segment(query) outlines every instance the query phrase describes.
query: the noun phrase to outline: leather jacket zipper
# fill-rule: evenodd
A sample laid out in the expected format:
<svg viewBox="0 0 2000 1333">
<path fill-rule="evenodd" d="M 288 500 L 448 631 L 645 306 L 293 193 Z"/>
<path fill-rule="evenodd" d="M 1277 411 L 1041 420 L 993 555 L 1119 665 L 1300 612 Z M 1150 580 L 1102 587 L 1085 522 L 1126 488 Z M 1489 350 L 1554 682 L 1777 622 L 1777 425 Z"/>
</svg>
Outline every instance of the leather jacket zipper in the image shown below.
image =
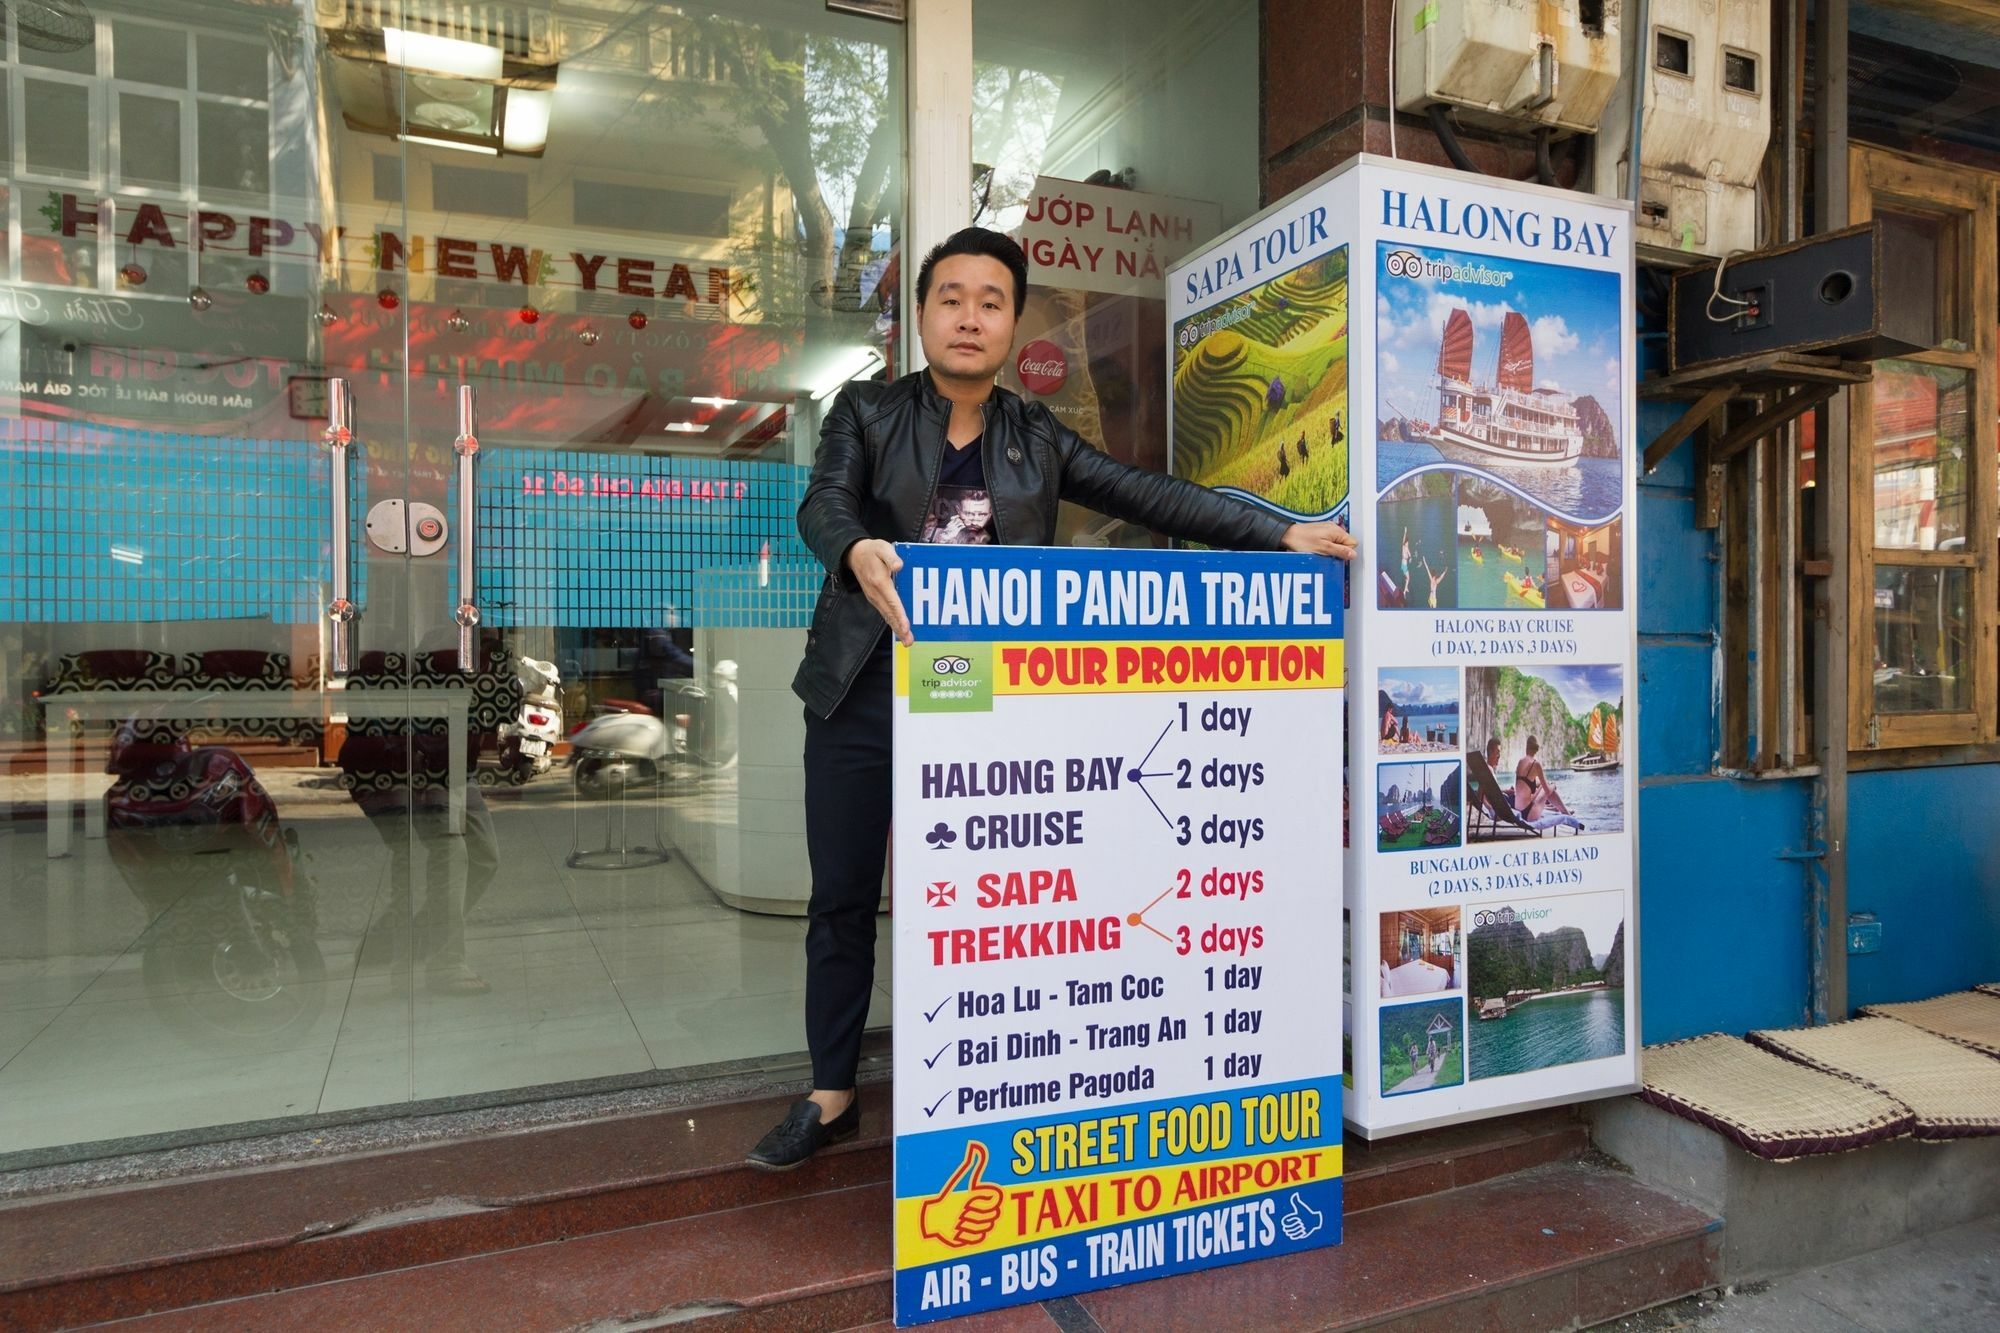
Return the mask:
<svg viewBox="0 0 2000 1333">
<path fill-rule="evenodd" d="M 921 542 L 925 523 L 935 506 L 944 460 L 944 450 L 952 447 L 949 438 L 949 425 L 952 407 L 947 402 L 943 411 L 943 420 L 940 428 L 941 446 L 936 455 L 936 461 L 930 472 L 925 503 L 918 516 L 916 528 L 912 540 Z"/>
<path fill-rule="evenodd" d="M 982 434 L 980 440 L 982 455 L 982 473 L 991 506 L 991 521 L 994 545 L 1005 545 L 1006 541 L 1001 529 L 993 470 L 996 453 L 996 447 L 992 439 L 991 397 L 981 405 L 982 419 Z"/>
</svg>

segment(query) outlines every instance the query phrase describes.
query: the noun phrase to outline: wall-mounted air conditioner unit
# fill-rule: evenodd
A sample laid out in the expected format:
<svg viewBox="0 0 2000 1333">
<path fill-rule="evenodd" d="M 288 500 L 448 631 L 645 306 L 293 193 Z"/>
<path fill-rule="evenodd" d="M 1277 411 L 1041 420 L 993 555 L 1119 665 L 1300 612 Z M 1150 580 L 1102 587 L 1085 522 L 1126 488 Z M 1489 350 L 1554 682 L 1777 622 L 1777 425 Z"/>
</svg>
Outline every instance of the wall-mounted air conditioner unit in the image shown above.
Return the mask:
<svg viewBox="0 0 2000 1333">
<path fill-rule="evenodd" d="M 1400 110 L 1418 112 L 1438 102 L 1453 106 L 1464 122 L 1512 130 L 1544 126 L 1593 134 L 1617 84 L 1622 67 L 1621 0 L 1398 0 L 1396 15 L 1396 95 Z"/>
<path fill-rule="evenodd" d="M 1770 0 L 1651 0 L 1649 32 L 1641 35 L 1642 62 L 1620 87 L 1597 143 L 1595 189 L 1600 194 L 1625 194 L 1628 172 L 1632 87 L 1644 88 L 1642 176 L 1637 235 L 1640 246 L 1698 256 L 1719 256 L 1758 245 L 1755 184 L 1771 130 Z"/>
</svg>

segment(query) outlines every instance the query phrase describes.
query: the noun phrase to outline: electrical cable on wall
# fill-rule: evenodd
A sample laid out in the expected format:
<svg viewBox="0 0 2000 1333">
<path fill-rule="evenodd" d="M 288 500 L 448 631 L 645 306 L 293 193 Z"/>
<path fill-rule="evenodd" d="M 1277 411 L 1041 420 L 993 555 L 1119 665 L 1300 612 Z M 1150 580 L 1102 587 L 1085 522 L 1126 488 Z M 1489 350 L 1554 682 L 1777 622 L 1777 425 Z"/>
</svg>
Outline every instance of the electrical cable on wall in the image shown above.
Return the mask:
<svg viewBox="0 0 2000 1333">
<path fill-rule="evenodd" d="M 1733 256 L 1747 252 L 1739 248 L 1730 250 L 1718 262 L 1712 291 L 1705 308 L 1706 317 L 1712 322 L 1728 323 L 1738 317 L 1738 311 L 1718 316 L 1714 308 L 1718 301 L 1741 308 L 1753 306 L 1755 301 L 1723 295 L 1721 289 L 1723 275 L 1729 261 Z"/>
</svg>

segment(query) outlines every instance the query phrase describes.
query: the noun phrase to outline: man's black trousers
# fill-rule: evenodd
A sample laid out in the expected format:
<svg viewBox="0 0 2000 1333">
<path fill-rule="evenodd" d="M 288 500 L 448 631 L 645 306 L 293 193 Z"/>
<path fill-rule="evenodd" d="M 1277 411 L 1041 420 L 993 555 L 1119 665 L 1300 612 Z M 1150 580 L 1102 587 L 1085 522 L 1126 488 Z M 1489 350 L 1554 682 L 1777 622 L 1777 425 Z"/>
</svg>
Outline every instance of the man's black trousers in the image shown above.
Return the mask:
<svg viewBox="0 0 2000 1333">
<path fill-rule="evenodd" d="M 877 910 L 881 896 L 892 810 L 892 657 L 879 651 L 872 656 L 831 718 L 821 719 L 807 709 L 804 760 L 806 826 L 812 882 L 807 929 L 806 1028 L 815 1088 L 841 1091 L 855 1086 L 861 1041 L 873 988 Z"/>
</svg>

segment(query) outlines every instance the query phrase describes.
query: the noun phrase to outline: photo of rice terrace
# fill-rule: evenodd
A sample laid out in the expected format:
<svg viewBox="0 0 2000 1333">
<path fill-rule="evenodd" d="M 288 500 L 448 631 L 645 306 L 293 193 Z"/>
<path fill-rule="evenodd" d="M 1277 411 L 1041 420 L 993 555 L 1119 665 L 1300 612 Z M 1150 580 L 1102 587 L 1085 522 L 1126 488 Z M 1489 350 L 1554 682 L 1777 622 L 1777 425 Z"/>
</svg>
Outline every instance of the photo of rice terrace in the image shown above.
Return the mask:
<svg viewBox="0 0 2000 1333">
<path fill-rule="evenodd" d="M 1348 254 L 1345 246 L 1179 322 L 1175 330 L 1172 471 L 1209 487 L 1238 490 L 1267 500 L 1298 518 L 1328 517 L 1342 510 L 1347 499 L 1350 420 L 1348 409 Z"/>
</svg>

